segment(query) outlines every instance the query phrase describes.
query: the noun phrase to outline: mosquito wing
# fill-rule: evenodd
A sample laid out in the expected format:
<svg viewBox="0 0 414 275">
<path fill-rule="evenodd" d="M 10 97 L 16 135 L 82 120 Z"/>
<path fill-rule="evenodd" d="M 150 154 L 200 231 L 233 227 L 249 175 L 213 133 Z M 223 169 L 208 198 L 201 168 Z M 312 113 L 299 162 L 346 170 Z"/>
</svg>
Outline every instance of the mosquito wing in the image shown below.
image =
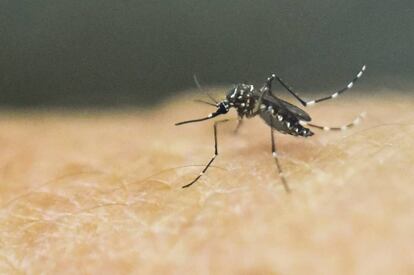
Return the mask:
<svg viewBox="0 0 414 275">
<path fill-rule="evenodd" d="M 285 109 L 292 115 L 298 118 L 298 120 L 309 121 L 311 121 L 311 117 L 305 111 L 290 103 L 271 95 L 265 95 L 263 99 L 263 100 L 265 104 L 270 105 L 274 107 L 274 109 Z"/>
</svg>

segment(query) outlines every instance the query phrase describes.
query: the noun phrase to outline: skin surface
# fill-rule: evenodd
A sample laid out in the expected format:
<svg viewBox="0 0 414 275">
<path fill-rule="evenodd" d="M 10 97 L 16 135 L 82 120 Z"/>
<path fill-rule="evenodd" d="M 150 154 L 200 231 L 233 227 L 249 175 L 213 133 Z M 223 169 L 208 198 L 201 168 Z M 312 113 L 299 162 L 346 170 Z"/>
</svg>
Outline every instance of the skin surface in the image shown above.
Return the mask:
<svg viewBox="0 0 414 275">
<path fill-rule="evenodd" d="M 204 166 L 214 153 L 213 120 L 176 127 L 174 122 L 201 117 L 215 108 L 194 103 L 186 96 L 152 110 L 104 113 L 94 112 L 84 113 L 66 112 L 0 113 L 0 274 L 308 274 L 414 274 L 414 268 L 414 141 L 414 98 L 393 93 L 372 98 L 361 97 L 356 90 L 340 98 L 307 109 L 315 123 L 337 126 L 347 123 L 363 111 L 367 111 L 367 118 L 357 127 L 345 132 L 334 133 L 315 130 L 316 135 L 308 139 L 276 134 L 276 142 L 281 164 L 293 193 L 285 193 L 270 151 L 270 130 L 258 117 L 245 122 L 236 137 L 233 133 L 237 121 L 218 126 L 219 156 L 204 176 L 192 188 L 180 189 L 197 176 Z M 231 118 L 236 115 L 232 112 L 218 119 Z"/>
</svg>

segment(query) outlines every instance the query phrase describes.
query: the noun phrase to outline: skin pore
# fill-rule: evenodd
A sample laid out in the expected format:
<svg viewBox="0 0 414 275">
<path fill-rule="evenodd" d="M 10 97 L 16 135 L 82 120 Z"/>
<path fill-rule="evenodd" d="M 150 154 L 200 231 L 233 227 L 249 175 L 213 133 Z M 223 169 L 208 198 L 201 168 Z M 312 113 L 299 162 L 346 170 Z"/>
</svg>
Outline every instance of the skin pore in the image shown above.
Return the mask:
<svg viewBox="0 0 414 275">
<path fill-rule="evenodd" d="M 219 155 L 212 166 L 198 182 L 185 190 L 180 187 L 196 177 L 214 152 L 213 120 L 175 127 L 175 122 L 211 113 L 214 106 L 192 104 L 188 97 L 169 102 L 152 110 L 112 112 L 91 112 L 84 114 L 53 112 L 18 113 L 2 112 L 0 116 L 0 138 L 2 146 L 0 157 L 0 274 L 67 274 L 71 273 L 92 274 L 306 274 L 409 274 L 414 272 L 414 233 L 414 170 L 412 166 L 414 159 L 414 102 L 412 97 L 393 92 L 373 98 L 356 96 L 359 91 L 353 91 L 354 96 L 348 95 L 305 110 L 312 115 L 312 122 L 329 126 L 343 125 L 365 110 L 367 115 L 360 125 L 347 131 L 334 133 L 315 130 L 315 135 L 307 139 L 275 133 L 275 139 L 282 169 L 292 191 L 286 194 L 272 158 L 269 129 L 260 118 L 246 120 L 235 136 L 236 120 L 219 126 L 218 133 Z M 224 118 L 233 118 L 237 114 L 230 112 Z"/>
</svg>

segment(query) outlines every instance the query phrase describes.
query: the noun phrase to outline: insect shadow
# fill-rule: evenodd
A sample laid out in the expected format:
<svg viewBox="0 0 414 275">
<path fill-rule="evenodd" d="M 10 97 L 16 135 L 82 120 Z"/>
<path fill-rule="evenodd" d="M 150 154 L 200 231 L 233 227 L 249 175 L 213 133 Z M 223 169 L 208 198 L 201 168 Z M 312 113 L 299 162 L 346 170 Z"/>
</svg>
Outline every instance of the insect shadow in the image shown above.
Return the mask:
<svg viewBox="0 0 414 275">
<path fill-rule="evenodd" d="M 315 134 L 306 126 L 326 131 L 343 131 L 359 123 L 365 114 L 363 113 L 351 122 L 340 127 L 332 127 L 322 126 L 310 123 L 311 119 L 310 115 L 302 109 L 275 96 L 272 92 L 272 84 L 275 79 L 293 96 L 305 107 L 324 101 L 335 98 L 347 90 L 352 88 L 355 82 L 362 76 L 366 69 L 365 64 L 358 73 L 348 85 L 332 94 L 328 96 L 313 100 L 305 101 L 277 75 L 273 73 L 266 80 L 264 84 L 260 89 L 256 89 L 253 85 L 242 83 L 238 84 L 228 92 L 224 100 L 218 101 L 208 93 L 207 94 L 211 102 L 200 100 L 197 101 L 216 107 L 216 111 L 203 118 L 184 121 L 176 123 L 175 126 L 204 121 L 227 113 L 232 108 L 236 109 L 238 116 L 238 123 L 236 128 L 236 132 L 242 124 L 244 118 L 252 118 L 259 115 L 270 128 L 271 148 L 273 157 L 286 192 L 290 193 L 290 188 L 284 175 L 279 160 L 276 148 L 274 132 L 275 130 L 281 133 L 291 135 L 297 137 L 309 137 Z M 214 134 L 214 155 L 195 179 L 182 187 L 186 188 L 191 186 L 199 180 L 205 173 L 218 155 L 218 144 L 217 131 L 218 125 L 229 121 L 229 119 L 222 119 L 224 120 L 215 121 L 213 126 Z M 194 80 L 197 86 L 201 87 L 195 75 Z"/>
</svg>

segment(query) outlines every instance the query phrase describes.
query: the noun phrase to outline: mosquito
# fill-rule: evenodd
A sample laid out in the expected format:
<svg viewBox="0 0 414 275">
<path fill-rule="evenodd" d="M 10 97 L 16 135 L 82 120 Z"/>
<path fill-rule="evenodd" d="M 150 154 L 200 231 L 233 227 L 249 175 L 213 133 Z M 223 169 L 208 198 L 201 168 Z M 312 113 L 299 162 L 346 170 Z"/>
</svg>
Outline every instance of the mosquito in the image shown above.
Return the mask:
<svg viewBox="0 0 414 275">
<path fill-rule="evenodd" d="M 197 101 L 214 106 L 218 109 L 203 118 L 184 121 L 176 123 L 175 126 L 208 120 L 227 113 L 232 108 L 236 109 L 238 117 L 237 131 L 245 118 L 249 119 L 259 115 L 270 128 L 271 149 L 274 160 L 285 191 L 289 193 L 290 189 L 284 174 L 277 154 L 274 131 L 298 137 L 309 137 L 315 135 L 308 127 L 326 131 L 343 131 L 358 124 L 365 114 L 361 114 L 350 123 L 340 127 L 328 127 L 310 123 L 311 119 L 310 115 L 302 109 L 277 97 L 272 92 L 272 84 L 275 79 L 294 97 L 299 101 L 302 106 L 307 107 L 328 100 L 333 99 L 353 87 L 356 81 L 362 76 L 366 69 L 365 64 L 358 73 L 348 85 L 328 96 L 309 101 L 304 100 L 276 74 L 271 74 L 260 89 L 256 89 L 253 85 L 242 83 L 238 84 L 228 92 L 225 99 L 219 102 L 209 95 L 211 102 L 199 100 Z M 214 155 L 195 179 L 181 188 L 188 188 L 198 181 L 206 172 L 218 155 L 218 125 L 229 121 L 228 118 L 223 120 L 215 121 L 213 126 L 214 136 Z M 200 87 L 196 77 L 194 77 L 197 86 Z"/>
</svg>

